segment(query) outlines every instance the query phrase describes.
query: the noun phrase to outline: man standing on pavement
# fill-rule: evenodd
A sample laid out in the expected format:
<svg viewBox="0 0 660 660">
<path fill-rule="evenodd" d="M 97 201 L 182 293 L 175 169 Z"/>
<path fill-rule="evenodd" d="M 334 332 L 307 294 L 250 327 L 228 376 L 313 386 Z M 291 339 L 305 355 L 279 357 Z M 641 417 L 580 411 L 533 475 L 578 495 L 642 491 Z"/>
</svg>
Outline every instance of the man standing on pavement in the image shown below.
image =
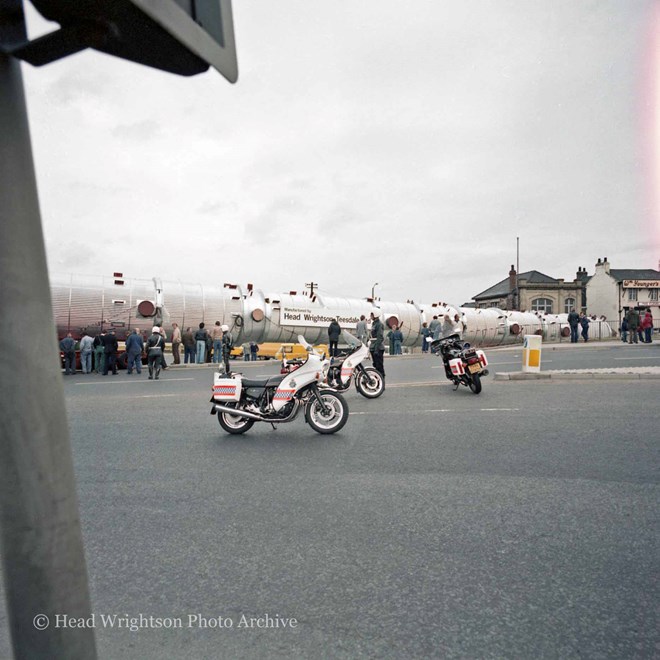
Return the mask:
<svg viewBox="0 0 660 660">
<path fill-rule="evenodd" d="M 106 334 L 105 330 L 101 330 L 100 334 L 95 337 L 93 345 L 94 347 L 94 369 L 97 374 L 102 374 L 105 362 L 104 347 L 105 338 Z"/>
<path fill-rule="evenodd" d="M 628 344 L 638 343 L 638 330 L 640 322 L 639 315 L 638 311 L 634 308 L 630 308 L 626 316 L 629 332 L 629 337 Z"/>
<path fill-rule="evenodd" d="M 208 332 L 206 331 L 204 322 L 200 322 L 199 328 L 195 333 L 194 337 L 196 344 L 196 364 L 204 364 L 206 357 L 206 344 L 208 336 Z"/>
<path fill-rule="evenodd" d="M 111 368 L 113 375 L 117 375 L 117 365 L 116 363 L 118 347 L 118 343 L 114 328 L 109 333 L 105 335 L 104 342 L 104 353 L 105 359 L 103 371 L 103 376 L 108 375 L 108 372 Z"/>
<path fill-rule="evenodd" d="M 196 349 L 196 343 L 192 331 L 191 327 L 187 327 L 185 331 L 182 336 L 182 341 L 184 348 L 184 365 L 191 364 L 195 363 Z"/>
<path fill-rule="evenodd" d="M 92 355 L 94 340 L 86 331 L 80 342 L 80 349 L 81 369 L 83 374 L 91 373 L 92 369 Z"/>
<path fill-rule="evenodd" d="M 173 360 L 175 365 L 180 365 L 180 346 L 182 342 L 182 337 L 180 329 L 175 321 L 172 325 L 172 339 L 171 337 Z"/>
<path fill-rule="evenodd" d="M 374 310 L 371 314 L 373 322 L 371 330 L 371 336 L 373 339 L 370 346 L 370 350 L 372 357 L 373 367 L 385 378 L 384 365 L 384 331 L 383 324 L 380 319 L 380 310 Z"/>
<path fill-rule="evenodd" d="M 222 356 L 225 368 L 225 373 L 229 374 L 231 370 L 230 367 L 230 356 L 233 345 L 233 337 L 228 325 L 222 325 L 221 328 L 222 332 L 221 347 Z"/>
<path fill-rule="evenodd" d="M 439 339 L 441 335 L 441 324 L 439 320 L 437 315 L 434 315 L 432 320 L 429 325 L 429 328 L 431 332 L 431 336 L 433 340 Z"/>
<path fill-rule="evenodd" d="M 127 361 L 127 373 L 132 375 L 133 367 L 138 374 L 141 374 L 142 359 L 142 355 L 144 348 L 144 343 L 138 327 L 129 336 L 126 341 Z"/>
<path fill-rule="evenodd" d="M 356 335 L 358 340 L 366 345 L 367 339 L 367 323 L 364 315 L 361 315 L 360 319 L 356 325 Z"/>
<path fill-rule="evenodd" d="M 588 342 L 588 337 L 590 321 L 586 314 L 581 314 L 580 319 L 580 324 L 582 328 L 581 334 L 585 342 Z"/>
<path fill-rule="evenodd" d="M 63 353 L 64 361 L 65 375 L 75 375 L 76 369 L 75 346 L 75 342 L 70 331 L 60 342 L 59 348 Z"/>
<path fill-rule="evenodd" d="M 571 343 L 578 343 L 578 329 L 580 318 L 577 312 L 572 308 L 568 315 L 567 321 L 570 327 L 571 339 Z"/>
<path fill-rule="evenodd" d="M 329 345 L 329 349 L 330 357 L 336 356 L 338 347 L 338 340 L 341 333 L 341 328 L 336 318 L 334 318 L 331 322 L 328 328 Z"/>
<path fill-rule="evenodd" d="M 211 338 L 213 346 L 213 351 L 212 362 L 215 364 L 221 364 L 223 357 L 223 330 L 220 321 L 216 321 L 211 333 Z"/>
<path fill-rule="evenodd" d="M 164 340 L 162 335 L 158 326 L 154 326 L 150 337 L 148 338 L 146 346 L 149 374 L 149 380 L 154 379 L 158 380 L 161 367 L 164 344 Z"/>
</svg>

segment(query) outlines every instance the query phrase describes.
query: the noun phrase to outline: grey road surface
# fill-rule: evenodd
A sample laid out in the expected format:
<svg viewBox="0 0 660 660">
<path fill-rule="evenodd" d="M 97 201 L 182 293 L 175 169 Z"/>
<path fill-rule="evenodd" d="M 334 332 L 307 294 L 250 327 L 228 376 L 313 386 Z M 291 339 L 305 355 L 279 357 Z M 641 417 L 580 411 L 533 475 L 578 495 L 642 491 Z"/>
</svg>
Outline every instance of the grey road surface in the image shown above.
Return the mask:
<svg viewBox="0 0 660 660">
<path fill-rule="evenodd" d="M 300 419 L 277 430 L 259 423 L 245 436 L 226 436 L 209 412 L 211 369 L 169 369 L 158 383 L 129 375 L 68 377 L 65 383 L 99 650 L 102 658 L 429 658 L 533 658 L 652 657 L 658 653 L 658 407 L 660 380 L 596 382 L 496 382 L 487 377 L 480 396 L 442 384 L 433 358 L 387 360 L 388 389 L 382 398 L 370 402 L 351 390 L 346 396 L 352 412 L 345 430 L 334 436 L 318 436 Z M 9 656 L 5 611 L 0 612 L 0 658 Z M 253 376 L 273 371 L 274 365 L 240 365 Z M 628 354 L 625 346 L 607 359 Z"/>
</svg>

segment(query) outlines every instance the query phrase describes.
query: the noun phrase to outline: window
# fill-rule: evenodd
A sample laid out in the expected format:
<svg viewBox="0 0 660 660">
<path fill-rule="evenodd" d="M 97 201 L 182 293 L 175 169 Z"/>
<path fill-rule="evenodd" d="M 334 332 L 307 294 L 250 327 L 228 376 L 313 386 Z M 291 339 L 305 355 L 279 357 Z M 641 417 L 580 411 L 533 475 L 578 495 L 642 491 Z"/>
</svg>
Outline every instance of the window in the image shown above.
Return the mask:
<svg viewBox="0 0 660 660">
<path fill-rule="evenodd" d="M 569 313 L 572 309 L 576 309 L 576 302 L 575 298 L 570 298 L 570 297 L 565 299 L 564 306 L 564 313 Z"/>
<path fill-rule="evenodd" d="M 629 289 L 628 290 L 628 300 L 631 301 L 637 301 L 638 299 L 638 293 L 637 289 L 631 289 L 633 288 Z"/>
<path fill-rule="evenodd" d="M 532 300 L 531 307 L 532 311 L 551 314 L 552 312 L 552 300 L 547 298 L 539 298 Z"/>
<path fill-rule="evenodd" d="M 652 301 L 658 301 L 659 297 L 658 298 L 658 293 L 659 293 L 657 288 L 654 288 L 649 290 L 649 300 Z"/>
</svg>

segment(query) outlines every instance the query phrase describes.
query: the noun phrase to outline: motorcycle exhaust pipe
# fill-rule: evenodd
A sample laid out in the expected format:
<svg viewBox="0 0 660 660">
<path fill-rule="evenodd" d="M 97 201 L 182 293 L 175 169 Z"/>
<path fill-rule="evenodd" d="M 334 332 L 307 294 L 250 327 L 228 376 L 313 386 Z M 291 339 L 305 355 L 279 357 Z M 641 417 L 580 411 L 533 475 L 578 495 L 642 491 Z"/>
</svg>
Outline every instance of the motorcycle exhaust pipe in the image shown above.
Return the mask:
<svg viewBox="0 0 660 660">
<path fill-rule="evenodd" d="M 239 410 L 218 404 L 214 404 L 214 409 L 216 413 L 222 412 L 258 421 L 267 421 L 261 415 L 243 410 Z"/>
</svg>

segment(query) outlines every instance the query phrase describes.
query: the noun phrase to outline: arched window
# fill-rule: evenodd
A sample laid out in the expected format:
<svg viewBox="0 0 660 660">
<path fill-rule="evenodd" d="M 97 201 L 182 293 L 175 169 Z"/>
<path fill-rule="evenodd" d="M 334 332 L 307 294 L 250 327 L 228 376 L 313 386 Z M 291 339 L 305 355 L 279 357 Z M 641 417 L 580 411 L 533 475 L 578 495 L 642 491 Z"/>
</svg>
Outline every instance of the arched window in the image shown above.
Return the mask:
<svg viewBox="0 0 660 660">
<path fill-rule="evenodd" d="M 552 300 L 547 298 L 538 298 L 532 300 L 531 305 L 531 310 L 535 312 L 546 313 L 550 314 L 553 313 L 552 306 Z"/>
<path fill-rule="evenodd" d="M 564 313 L 569 313 L 572 309 L 576 309 L 576 302 L 575 298 L 570 297 L 565 299 L 564 306 Z"/>
</svg>

